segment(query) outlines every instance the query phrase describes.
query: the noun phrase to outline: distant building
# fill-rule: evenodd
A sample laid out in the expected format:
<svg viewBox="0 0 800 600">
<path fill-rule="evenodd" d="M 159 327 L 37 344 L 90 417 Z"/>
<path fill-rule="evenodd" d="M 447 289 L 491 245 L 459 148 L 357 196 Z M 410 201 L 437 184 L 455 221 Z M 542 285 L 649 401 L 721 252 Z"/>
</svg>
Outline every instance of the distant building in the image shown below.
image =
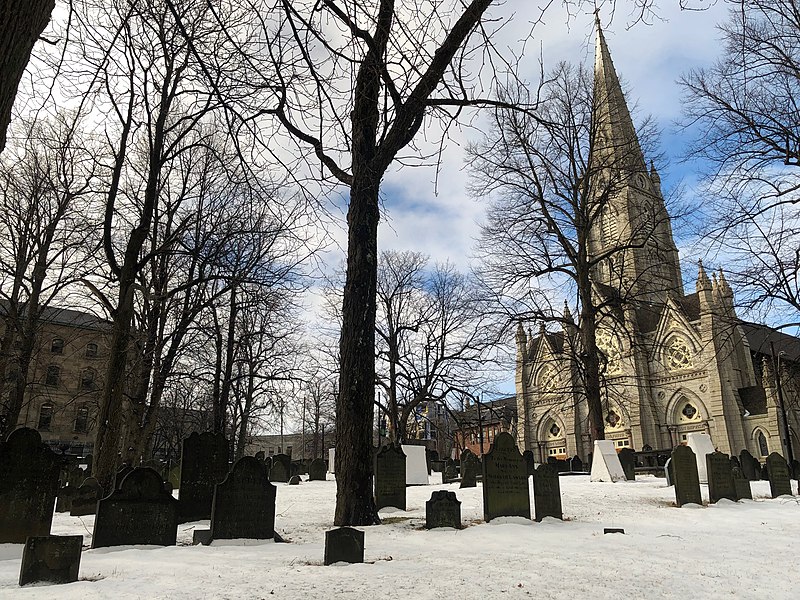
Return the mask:
<svg viewBox="0 0 800 600">
<path fill-rule="evenodd" d="M 318 448 L 314 457 L 314 437 L 311 432 L 301 433 L 289 433 L 282 435 L 265 435 L 251 436 L 245 447 L 245 455 L 251 456 L 262 450 L 268 456 L 283 453 L 295 460 L 321 458 L 328 460 L 328 450 L 335 447 L 335 431 L 332 427 L 329 429 L 323 428 L 317 441 L 316 448 Z"/>
<path fill-rule="evenodd" d="M 469 449 L 478 456 L 487 453 L 490 449 L 498 433 L 505 432 L 511 433 L 515 438 L 517 431 L 517 407 L 515 395 L 487 402 L 477 402 L 466 405 L 463 411 L 455 412 L 453 416 L 454 425 L 453 436 L 457 458 L 464 449 Z"/>
</svg>

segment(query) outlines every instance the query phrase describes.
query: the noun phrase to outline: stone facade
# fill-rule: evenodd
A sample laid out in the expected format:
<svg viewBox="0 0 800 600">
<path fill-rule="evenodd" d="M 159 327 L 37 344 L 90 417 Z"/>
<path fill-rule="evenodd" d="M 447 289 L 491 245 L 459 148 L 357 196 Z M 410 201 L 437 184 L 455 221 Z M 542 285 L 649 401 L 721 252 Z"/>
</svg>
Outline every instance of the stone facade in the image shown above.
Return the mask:
<svg viewBox="0 0 800 600">
<path fill-rule="evenodd" d="M 800 340 L 769 328 L 739 321 L 734 308 L 734 295 L 721 270 L 709 277 L 700 262 L 694 293 L 684 294 L 678 257 L 657 174 L 654 168 L 647 169 L 605 40 L 598 26 L 595 68 L 595 94 L 602 93 L 595 117 L 614 147 L 636 148 L 641 172 L 630 177 L 591 236 L 592 253 L 604 252 L 610 233 L 618 237 L 636 229 L 634 222 L 645 214 L 654 220 L 645 244 L 631 244 L 617 264 L 599 265 L 592 276 L 598 295 L 623 297 L 621 282 L 630 282 L 625 298 L 612 318 L 600 323 L 596 342 L 603 355 L 603 401 L 606 438 L 613 441 L 617 449 L 628 447 L 638 450 L 670 449 L 684 442 L 689 432 L 708 432 L 717 450 L 733 455 L 745 448 L 763 460 L 772 450 L 787 454 L 781 443 L 783 427 L 775 368 L 780 358 L 781 388 L 792 432 L 798 432 L 798 379 L 791 374 L 800 361 Z M 536 335 L 519 325 L 516 338 L 517 353 L 516 382 L 518 422 L 517 439 L 521 450 L 531 449 L 537 461 L 577 455 L 585 460 L 591 450 L 587 407 L 575 358 L 580 351 L 574 327 L 565 326 L 559 331 L 547 331 L 542 325 Z M 791 435 L 796 455 L 800 445 L 795 433 Z M 565 307 L 564 323 L 573 322 Z"/>
</svg>

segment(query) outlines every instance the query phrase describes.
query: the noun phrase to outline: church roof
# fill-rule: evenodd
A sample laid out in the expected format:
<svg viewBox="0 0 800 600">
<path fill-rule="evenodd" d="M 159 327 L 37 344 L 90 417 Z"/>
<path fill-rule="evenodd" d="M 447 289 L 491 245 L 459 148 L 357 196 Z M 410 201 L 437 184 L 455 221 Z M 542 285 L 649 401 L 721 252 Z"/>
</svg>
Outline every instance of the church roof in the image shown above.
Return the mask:
<svg viewBox="0 0 800 600">
<path fill-rule="evenodd" d="M 800 362 L 800 338 L 787 334 L 765 325 L 755 323 L 743 322 L 741 324 L 750 347 L 751 351 L 757 353 L 769 356 L 772 356 L 772 346 L 774 345 L 775 352 L 779 354 L 786 360 L 794 362 Z"/>
<path fill-rule="evenodd" d="M 564 350 L 564 332 L 547 332 L 545 335 L 548 341 L 549 341 L 555 352 L 560 353 Z M 530 347 L 530 356 L 533 357 L 538 353 L 541 340 L 541 336 L 537 336 L 532 339 Z"/>
<path fill-rule="evenodd" d="M 750 415 L 767 414 L 767 409 L 766 392 L 762 386 L 749 386 L 751 387 L 741 388 L 738 390 L 743 407 Z"/>
</svg>

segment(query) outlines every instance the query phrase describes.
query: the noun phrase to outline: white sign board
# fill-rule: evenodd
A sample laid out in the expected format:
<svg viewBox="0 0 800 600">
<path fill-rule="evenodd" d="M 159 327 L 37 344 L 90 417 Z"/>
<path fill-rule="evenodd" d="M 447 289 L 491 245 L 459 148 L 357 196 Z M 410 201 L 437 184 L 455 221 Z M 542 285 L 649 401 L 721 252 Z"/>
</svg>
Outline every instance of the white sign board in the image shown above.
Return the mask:
<svg viewBox="0 0 800 600">
<path fill-rule="evenodd" d="M 624 471 L 618 457 L 613 441 L 609 440 L 596 440 L 594 444 L 593 457 L 590 476 L 590 481 L 595 482 L 610 482 L 625 481 L 626 479 Z"/>
<path fill-rule="evenodd" d="M 687 445 L 692 449 L 695 454 L 699 479 L 700 483 L 708 483 L 706 455 L 715 451 L 714 446 L 708 434 L 699 432 L 697 433 L 691 433 L 687 434 Z"/>
<path fill-rule="evenodd" d="M 333 473 L 335 473 L 335 448 L 330 448 L 329 450 L 328 467 L 328 472 Z"/>
<path fill-rule="evenodd" d="M 402 449 L 406 456 L 406 483 L 410 485 L 425 485 L 429 484 L 428 477 L 426 455 L 426 450 L 424 446 L 410 445 L 403 444 Z"/>
</svg>

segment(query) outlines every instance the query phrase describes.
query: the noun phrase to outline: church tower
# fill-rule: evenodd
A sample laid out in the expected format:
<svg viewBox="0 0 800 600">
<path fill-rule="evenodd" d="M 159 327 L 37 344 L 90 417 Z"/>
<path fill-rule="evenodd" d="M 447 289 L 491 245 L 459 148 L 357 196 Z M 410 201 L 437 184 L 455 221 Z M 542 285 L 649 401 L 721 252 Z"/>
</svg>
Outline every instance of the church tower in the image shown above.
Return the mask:
<svg viewBox="0 0 800 600">
<path fill-rule="evenodd" d="M 654 166 L 647 166 L 600 23 L 596 17 L 596 48 L 594 74 L 594 99 L 591 150 L 592 155 L 590 176 L 594 178 L 593 192 L 598 208 L 590 240 L 590 250 L 594 258 L 607 253 L 609 257 L 595 268 L 594 280 L 611 288 L 624 299 L 662 304 L 666 293 L 682 297 L 683 289 L 678 254 L 661 191 L 660 178 Z"/>
</svg>

